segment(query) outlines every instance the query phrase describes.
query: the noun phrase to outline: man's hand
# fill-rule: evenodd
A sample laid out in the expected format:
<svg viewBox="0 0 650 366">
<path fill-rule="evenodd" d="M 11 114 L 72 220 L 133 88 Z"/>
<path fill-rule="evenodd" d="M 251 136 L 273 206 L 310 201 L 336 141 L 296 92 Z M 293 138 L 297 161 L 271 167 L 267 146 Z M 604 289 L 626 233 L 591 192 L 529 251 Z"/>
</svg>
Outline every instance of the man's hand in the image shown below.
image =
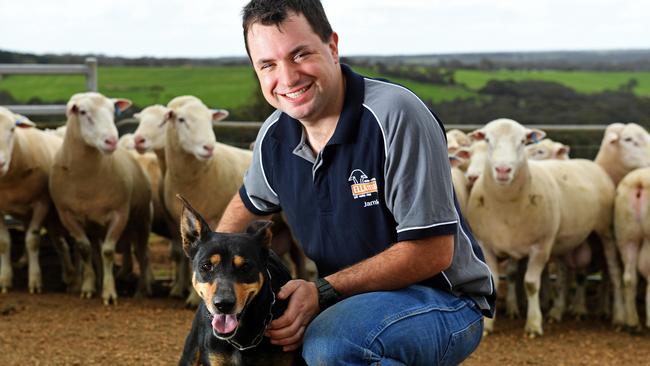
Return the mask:
<svg viewBox="0 0 650 366">
<path fill-rule="evenodd" d="M 302 345 L 304 333 L 307 326 L 311 321 L 319 312 L 318 291 L 314 283 L 301 280 L 291 280 L 284 285 L 278 294 L 278 298 L 282 300 L 289 298 L 289 302 L 286 310 L 282 316 L 272 321 L 264 335 L 270 337 L 272 344 L 283 346 L 283 351 L 293 351 Z"/>
</svg>

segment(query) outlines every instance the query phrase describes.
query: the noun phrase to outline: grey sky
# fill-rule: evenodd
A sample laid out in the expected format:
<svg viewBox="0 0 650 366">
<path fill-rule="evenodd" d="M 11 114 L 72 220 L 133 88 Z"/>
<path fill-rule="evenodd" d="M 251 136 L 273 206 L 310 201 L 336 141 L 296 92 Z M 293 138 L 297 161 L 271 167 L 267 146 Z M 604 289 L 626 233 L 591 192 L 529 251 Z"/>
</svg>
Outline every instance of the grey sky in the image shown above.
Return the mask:
<svg viewBox="0 0 650 366">
<path fill-rule="evenodd" d="M 468 52 L 626 49 L 650 48 L 650 27 L 646 21 L 650 10 L 650 0 L 550 0 L 546 1 L 508 0 L 322 0 L 332 26 L 339 34 L 339 48 L 342 56 L 368 54 L 383 55 Z M 240 20 L 240 10 L 247 0 L 119 0 L 97 1 L 67 0 L 0 0 L 0 49 L 38 53 L 100 53 L 117 56 L 200 57 L 245 56 Z"/>
</svg>

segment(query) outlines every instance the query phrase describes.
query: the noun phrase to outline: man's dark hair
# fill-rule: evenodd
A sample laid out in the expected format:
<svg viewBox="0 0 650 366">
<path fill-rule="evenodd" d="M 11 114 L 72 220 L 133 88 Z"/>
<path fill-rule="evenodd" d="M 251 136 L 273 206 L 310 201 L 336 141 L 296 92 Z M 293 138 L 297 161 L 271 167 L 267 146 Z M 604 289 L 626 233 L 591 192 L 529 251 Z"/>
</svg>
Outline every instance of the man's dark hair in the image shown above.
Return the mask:
<svg viewBox="0 0 650 366">
<path fill-rule="evenodd" d="M 329 41 L 333 31 L 328 20 L 320 0 L 251 0 L 243 9 L 242 13 L 243 21 L 243 33 L 247 53 L 250 57 L 250 53 L 248 45 L 247 34 L 252 24 L 259 23 L 266 26 L 273 25 L 279 26 L 291 13 L 302 14 L 306 19 L 314 32 L 325 44 Z"/>
</svg>

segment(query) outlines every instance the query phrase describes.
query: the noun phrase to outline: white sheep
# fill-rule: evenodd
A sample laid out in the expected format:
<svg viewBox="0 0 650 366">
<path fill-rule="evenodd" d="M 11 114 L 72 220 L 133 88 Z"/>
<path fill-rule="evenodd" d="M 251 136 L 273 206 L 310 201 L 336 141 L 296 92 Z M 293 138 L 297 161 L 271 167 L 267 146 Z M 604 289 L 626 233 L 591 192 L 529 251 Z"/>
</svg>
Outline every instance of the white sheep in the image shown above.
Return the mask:
<svg viewBox="0 0 650 366">
<path fill-rule="evenodd" d="M 168 108 L 161 105 L 152 105 L 133 115 L 138 121 L 138 126 L 134 133 L 135 150 L 144 155 L 155 154 L 159 169 L 157 186 L 152 186 L 154 206 L 154 218 L 153 231 L 162 236 L 171 240 L 170 244 L 171 259 L 175 265 L 172 276 L 173 280 L 170 291 L 170 296 L 181 297 L 187 289 L 186 276 L 181 274 L 181 268 L 185 267 L 184 263 L 187 259 L 183 252 L 177 224 L 166 209 L 163 196 L 164 190 L 164 176 L 166 171 L 165 150 Z M 194 97 L 185 96 L 180 101 L 201 101 Z M 182 104 L 177 100 L 176 104 Z"/>
<path fill-rule="evenodd" d="M 643 167 L 650 167 L 650 135 L 644 128 L 637 124 L 633 123 L 624 124 L 622 123 L 613 123 L 606 128 L 595 162 L 603 167 L 614 182 L 616 186 L 625 175 L 635 169 Z"/>
<path fill-rule="evenodd" d="M 485 167 L 485 161 L 487 156 L 488 148 L 488 144 L 484 141 L 476 141 L 469 147 L 470 156 L 469 163 L 465 173 L 468 183 L 468 188 L 470 192 L 472 188 L 477 179 L 481 176 Z"/>
<path fill-rule="evenodd" d="M 224 110 L 211 110 L 195 97 L 183 96 L 171 100 L 167 106 L 165 155 L 166 167 L 164 178 L 164 205 L 178 226 L 183 205 L 175 196 L 179 194 L 186 198 L 197 210 L 203 213 L 208 224 L 215 227 L 233 195 L 238 191 L 243 181 L 243 177 L 252 159 L 252 152 L 217 142 L 212 127 L 212 123 L 224 119 L 229 113 Z M 189 270 L 186 265 L 187 261 L 182 261 L 183 267 L 179 268 L 179 283 L 189 286 Z M 194 292 L 190 291 L 188 302 L 194 304 L 198 303 Z"/>
<path fill-rule="evenodd" d="M 554 141 L 550 139 L 546 138 L 536 143 L 526 146 L 526 152 L 529 159 L 536 160 L 545 160 L 550 159 L 565 160 L 569 160 L 570 146 Z"/>
<path fill-rule="evenodd" d="M 549 161 L 528 161 L 525 152 L 525 144 L 544 138 L 545 132 L 527 128 L 512 120 L 500 119 L 489 123 L 484 127 L 471 133 L 471 137 L 477 140 L 485 140 L 489 146 L 483 174 L 478 178 L 470 194 L 467 218 L 476 236 L 482 242 L 486 257 L 498 286 L 498 275 L 497 256 L 506 256 L 518 259 L 528 256 L 528 264 L 524 280 L 528 301 L 528 311 L 525 332 L 532 337 L 543 334 L 542 317 L 539 302 L 540 276 L 550 256 L 569 253 L 582 243 L 592 231 L 596 232 L 604 243 L 614 244 L 611 229 L 611 217 L 614 195 L 614 187 L 606 173 L 594 163 L 586 160 Z M 493 329 L 493 319 L 486 319 L 485 330 L 490 333 Z"/>
<path fill-rule="evenodd" d="M 117 129 L 114 123 L 115 109 L 122 111 L 130 106 L 131 102 L 124 99 L 110 99 L 98 93 L 88 92 L 73 95 L 66 106 L 67 126 L 63 144 L 56 155 L 49 184 L 51 194 L 62 222 L 75 240 L 82 257 L 83 265 L 82 297 L 91 298 L 95 291 L 95 273 L 92 263 L 92 243 L 101 241 L 101 257 L 103 266 L 102 297 L 104 304 L 116 303 L 117 295 L 113 273 L 114 256 L 118 242 L 127 246 L 123 249 L 124 255 L 130 258 L 132 245 L 139 263 L 140 272 L 138 295 L 150 294 L 151 271 L 149 266 L 147 245 L 151 221 L 151 192 L 145 174 L 130 152 L 118 147 Z"/>
<path fill-rule="evenodd" d="M 63 141 L 59 138 L 34 128 L 34 123 L 22 116 L 13 113 L 6 108 L 0 107 L 0 292 L 5 293 L 12 285 L 12 272 L 10 251 L 11 245 L 10 234 L 4 222 L 4 215 L 8 214 L 26 221 L 25 249 L 28 266 L 28 289 L 30 293 L 40 293 L 42 289 L 42 275 L 39 263 L 40 232 L 42 227 L 46 227 L 62 261 L 63 276 L 65 284 L 70 284 L 74 276 L 74 270 L 66 243 L 58 227 L 59 223 L 48 190 L 48 180 L 54 156 Z"/>
<path fill-rule="evenodd" d="M 650 328 L 650 168 L 642 168 L 633 171 L 625 176 L 618 185 L 615 206 L 615 229 L 618 248 L 624 264 L 623 284 L 627 326 L 638 329 L 640 327 L 638 311 L 636 305 L 638 278 L 638 271 L 647 281 L 645 301 L 646 309 L 646 326 Z"/>
<path fill-rule="evenodd" d="M 469 147 L 472 142 L 470 138 L 465 133 L 457 129 L 453 129 L 446 132 L 447 144 L 448 153 L 451 154 L 455 153 L 458 150 L 462 148 Z"/>
<path fill-rule="evenodd" d="M 466 212 L 467 199 L 469 194 L 468 187 L 468 182 L 464 172 L 460 168 L 461 165 L 465 164 L 470 157 L 470 151 L 466 148 L 457 149 L 453 154 L 449 154 L 449 158 L 451 170 L 452 181 L 458 202 L 462 213 Z"/>
</svg>

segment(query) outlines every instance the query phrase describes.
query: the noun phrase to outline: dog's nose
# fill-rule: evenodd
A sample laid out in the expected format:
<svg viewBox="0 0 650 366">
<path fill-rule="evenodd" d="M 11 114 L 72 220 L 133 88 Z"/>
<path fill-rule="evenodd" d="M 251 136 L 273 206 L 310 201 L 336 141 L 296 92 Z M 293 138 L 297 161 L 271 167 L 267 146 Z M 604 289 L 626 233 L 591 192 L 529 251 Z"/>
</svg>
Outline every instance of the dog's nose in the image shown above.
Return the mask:
<svg viewBox="0 0 650 366">
<path fill-rule="evenodd" d="M 230 314 L 234 308 L 236 302 L 232 299 L 228 299 L 220 298 L 222 299 L 215 298 L 214 303 L 214 304 L 218 311 L 222 313 L 223 314 Z"/>
</svg>

